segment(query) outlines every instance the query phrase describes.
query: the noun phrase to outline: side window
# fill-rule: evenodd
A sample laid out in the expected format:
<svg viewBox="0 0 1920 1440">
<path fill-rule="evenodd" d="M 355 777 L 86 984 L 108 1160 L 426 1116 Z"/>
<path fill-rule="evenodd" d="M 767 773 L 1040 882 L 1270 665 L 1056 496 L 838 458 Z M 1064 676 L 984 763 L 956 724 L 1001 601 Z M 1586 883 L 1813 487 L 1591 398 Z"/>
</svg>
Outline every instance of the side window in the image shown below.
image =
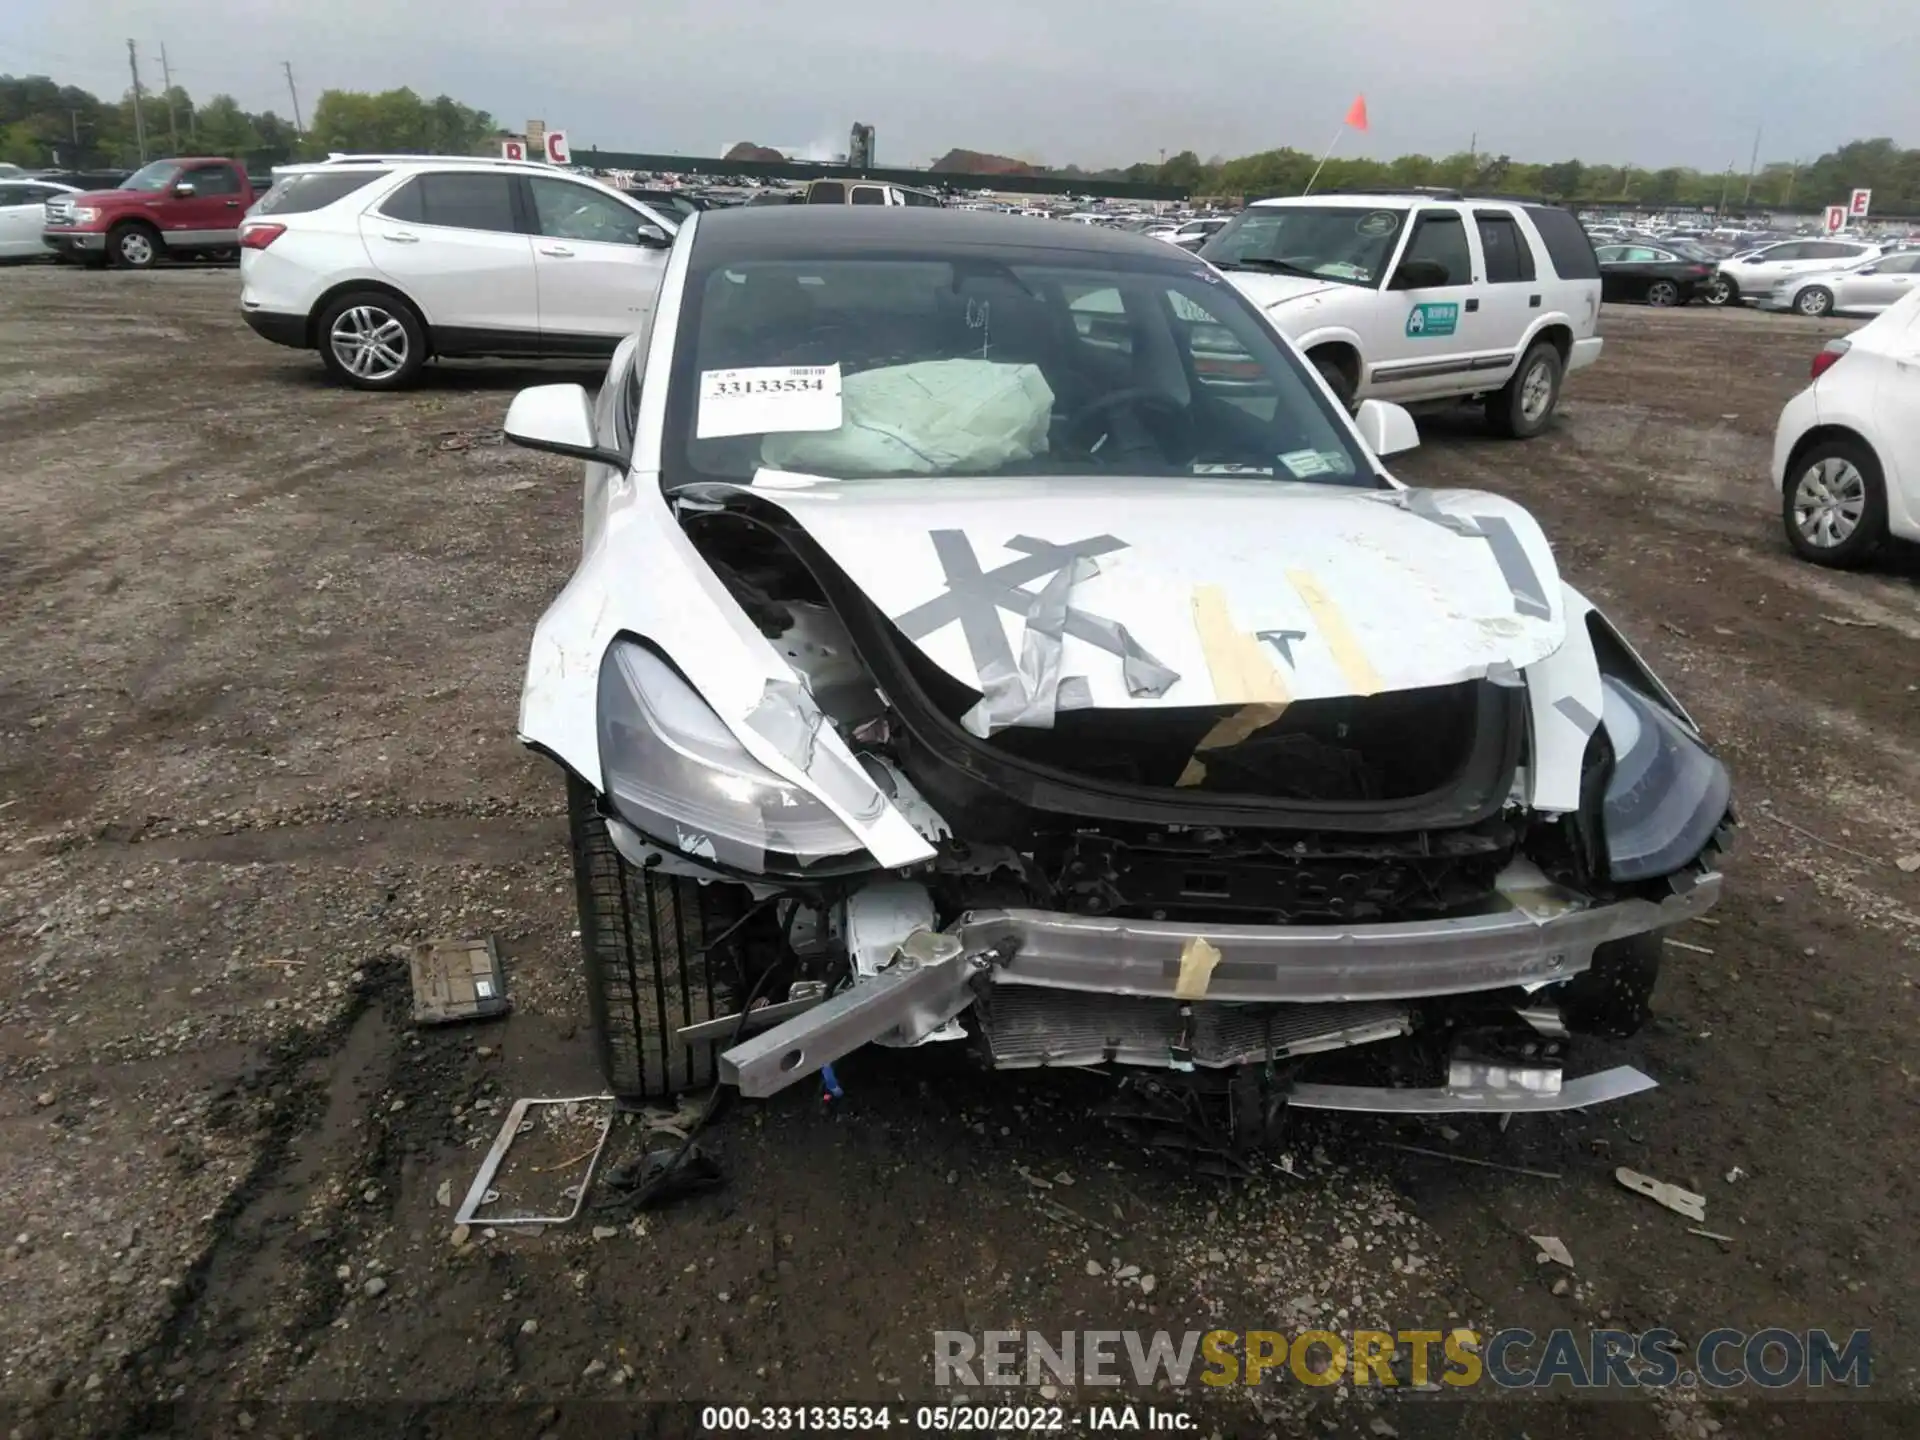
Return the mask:
<svg viewBox="0 0 1920 1440">
<path fill-rule="evenodd" d="M 808 190 L 806 198 L 807 203 L 821 203 L 840 204 L 846 201 L 845 185 L 837 181 L 815 181 Z"/>
<path fill-rule="evenodd" d="M 852 193 L 852 203 L 856 205 L 885 205 L 886 201 L 885 193 L 881 188 L 873 186 L 854 186 Z"/>
<path fill-rule="evenodd" d="M 189 183 L 194 186 L 196 197 L 235 195 L 240 193 L 239 179 L 229 167 L 222 165 L 193 167 L 180 177 L 179 183 Z"/>
<path fill-rule="evenodd" d="M 1808 253 L 1810 246 L 1804 243 L 1788 243 L 1775 246 L 1763 252 L 1758 258 L 1759 262 L 1764 263 L 1815 258 Z"/>
<path fill-rule="evenodd" d="M 1595 256 L 1601 263 L 1616 263 L 1623 259 L 1625 252 L 1625 247 L 1614 245 L 1606 245 L 1596 249 Z"/>
<path fill-rule="evenodd" d="M 910 206 L 941 208 L 941 201 L 933 196 L 910 190 L 901 191 L 905 203 Z"/>
<path fill-rule="evenodd" d="M 425 223 L 437 226 L 478 231 L 513 233 L 517 230 L 511 193 L 511 177 L 503 174 L 447 172 L 424 175 L 419 179 Z"/>
<path fill-rule="evenodd" d="M 532 189 L 538 233 L 544 237 L 613 244 L 636 244 L 642 215 L 609 195 L 572 182 L 535 176 L 528 181 Z"/>
<path fill-rule="evenodd" d="M 1527 205 L 1524 210 L 1538 232 L 1554 271 L 1560 280 L 1593 280 L 1599 278 L 1600 272 L 1591 240 L 1572 213 L 1560 207 L 1545 205 Z"/>
<path fill-rule="evenodd" d="M 1803 253 L 1800 258 L 1813 259 L 1833 259 L 1848 260 L 1864 258 L 1865 252 L 1861 247 L 1842 243 L 1830 242 L 1810 242 L 1801 246 Z"/>
<path fill-rule="evenodd" d="M 27 194 L 27 187 L 23 186 L 0 184 L 0 207 L 8 207 L 30 203 Z"/>
<path fill-rule="evenodd" d="M 1920 254 L 1904 254 L 1890 257 L 1880 262 L 1879 267 L 1881 273 L 1896 274 L 1909 274 L 1920 272 Z"/>
<path fill-rule="evenodd" d="M 386 198 L 379 208 L 380 213 L 396 221 L 419 223 L 425 223 L 425 214 L 422 196 L 422 182 L 418 177 L 402 185 Z"/>
<path fill-rule="evenodd" d="M 1497 213 L 1476 213 L 1476 220 L 1485 259 L 1487 282 L 1492 284 L 1529 282 L 1535 279 L 1535 269 L 1531 249 L 1516 223 L 1510 216 Z"/>
<path fill-rule="evenodd" d="M 1411 262 L 1422 261 L 1438 266 L 1446 278 L 1434 278 L 1417 288 L 1467 285 L 1472 281 L 1472 267 L 1464 223 L 1456 212 L 1435 211 L 1422 213 L 1401 262 L 1402 270 Z"/>
</svg>

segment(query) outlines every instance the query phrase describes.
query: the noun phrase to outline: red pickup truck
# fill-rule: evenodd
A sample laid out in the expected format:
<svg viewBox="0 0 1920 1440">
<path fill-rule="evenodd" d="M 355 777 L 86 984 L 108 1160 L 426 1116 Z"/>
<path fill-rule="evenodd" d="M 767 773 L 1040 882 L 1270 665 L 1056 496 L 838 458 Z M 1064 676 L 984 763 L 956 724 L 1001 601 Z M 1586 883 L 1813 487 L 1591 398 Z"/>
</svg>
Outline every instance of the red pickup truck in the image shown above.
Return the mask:
<svg viewBox="0 0 1920 1440">
<path fill-rule="evenodd" d="M 215 156 L 158 160 L 140 168 L 117 188 L 61 196 L 46 203 L 43 242 L 61 258 L 138 269 L 149 268 L 163 258 L 237 251 L 240 221 L 259 195 L 240 162 Z"/>
</svg>

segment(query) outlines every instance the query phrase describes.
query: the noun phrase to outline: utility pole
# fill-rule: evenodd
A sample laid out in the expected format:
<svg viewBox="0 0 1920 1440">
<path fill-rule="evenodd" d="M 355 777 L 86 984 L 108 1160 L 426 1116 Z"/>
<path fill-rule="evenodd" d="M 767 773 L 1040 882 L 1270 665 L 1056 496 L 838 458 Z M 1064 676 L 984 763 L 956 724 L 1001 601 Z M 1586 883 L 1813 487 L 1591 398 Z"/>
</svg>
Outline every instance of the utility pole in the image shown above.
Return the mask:
<svg viewBox="0 0 1920 1440">
<path fill-rule="evenodd" d="M 1801 162 L 1795 160 L 1791 167 L 1782 208 L 1790 207 L 1794 188 Z"/>
<path fill-rule="evenodd" d="M 1735 163 L 1730 161 L 1723 179 L 1723 187 L 1717 213 L 1724 215 L 1727 195 L 1729 191 Z"/>
<path fill-rule="evenodd" d="M 304 126 L 301 116 L 299 103 L 291 66 L 289 61 L 283 61 L 282 66 L 288 85 L 294 116 L 296 134 L 304 134 Z"/>
<path fill-rule="evenodd" d="M 147 159 L 147 151 L 142 108 L 142 94 L 138 71 L 135 41 L 131 38 L 126 41 L 127 46 L 132 84 L 136 130 L 136 140 L 140 163 L 144 165 Z"/>
<path fill-rule="evenodd" d="M 170 70 L 165 45 L 160 46 L 160 62 L 162 66 L 164 93 L 167 105 L 170 139 L 174 152 L 178 153 L 180 147 L 177 126 L 177 121 Z"/>
<path fill-rule="evenodd" d="M 1743 206 L 1750 204 L 1753 185 L 1758 163 L 1758 156 L 1762 133 L 1762 127 L 1757 126 L 1743 198 Z"/>
</svg>

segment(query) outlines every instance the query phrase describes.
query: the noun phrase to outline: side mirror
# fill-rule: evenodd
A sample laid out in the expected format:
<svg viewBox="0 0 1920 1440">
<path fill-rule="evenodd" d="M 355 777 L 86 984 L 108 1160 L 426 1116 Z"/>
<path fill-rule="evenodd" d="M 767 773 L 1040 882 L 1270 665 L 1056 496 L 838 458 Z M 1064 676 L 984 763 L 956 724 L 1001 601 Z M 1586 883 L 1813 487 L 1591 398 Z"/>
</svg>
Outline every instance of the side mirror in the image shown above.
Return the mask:
<svg viewBox="0 0 1920 1440">
<path fill-rule="evenodd" d="M 642 221 L 637 228 L 636 239 L 638 244 L 646 248 L 670 248 L 674 238 L 662 227 L 650 221 Z"/>
<path fill-rule="evenodd" d="M 1862 275 L 1873 275 L 1879 273 L 1880 267 L 1877 265 L 1870 265 L 1855 272 Z"/>
<path fill-rule="evenodd" d="M 179 198 L 192 198 L 196 193 L 196 186 L 190 182 L 181 182 L 173 186 L 172 191 L 173 195 Z"/>
<path fill-rule="evenodd" d="M 1437 261 L 1421 259 L 1409 259 L 1403 261 L 1396 271 L 1388 288 L 1392 290 L 1407 290 L 1433 288 L 1447 285 L 1451 278 L 1445 266 Z"/>
<path fill-rule="evenodd" d="M 1354 422 L 1363 441 L 1375 456 L 1382 458 L 1418 448 L 1420 440 L 1416 422 L 1410 412 L 1398 404 L 1372 399 L 1361 401 Z"/>
<path fill-rule="evenodd" d="M 592 402 L 583 387 L 577 384 L 555 384 L 531 387 L 518 392 L 511 404 L 503 428 L 508 439 L 526 448 L 590 461 L 625 470 L 630 462 L 627 456 L 601 447 L 596 443 Z"/>
</svg>

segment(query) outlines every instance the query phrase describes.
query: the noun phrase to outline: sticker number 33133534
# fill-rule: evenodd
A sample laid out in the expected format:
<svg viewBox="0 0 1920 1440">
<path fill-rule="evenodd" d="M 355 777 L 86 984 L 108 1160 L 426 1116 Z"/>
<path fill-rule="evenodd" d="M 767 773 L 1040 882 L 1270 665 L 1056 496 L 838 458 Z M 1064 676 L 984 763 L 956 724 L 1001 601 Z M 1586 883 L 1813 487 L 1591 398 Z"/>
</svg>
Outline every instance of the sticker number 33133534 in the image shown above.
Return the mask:
<svg viewBox="0 0 1920 1440">
<path fill-rule="evenodd" d="M 778 432 L 838 430 L 843 421 L 842 378 L 838 364 L 825 366 L 759 367 L 701 372 L 695 438 L 700 439 Z"/>
</svg>

